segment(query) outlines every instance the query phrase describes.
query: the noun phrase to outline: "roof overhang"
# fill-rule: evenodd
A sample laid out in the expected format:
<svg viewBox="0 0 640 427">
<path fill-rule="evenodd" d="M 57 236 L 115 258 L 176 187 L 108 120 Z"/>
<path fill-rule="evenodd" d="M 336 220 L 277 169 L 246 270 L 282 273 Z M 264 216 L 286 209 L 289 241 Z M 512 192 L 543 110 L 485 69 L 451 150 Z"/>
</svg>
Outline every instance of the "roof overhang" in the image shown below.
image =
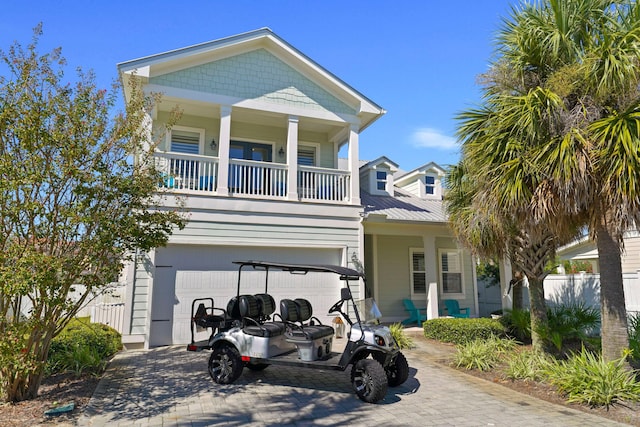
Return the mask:
<svg viewBox="0 0 640 427">
<path fill-rule="evenodd" d="M 348 105 L 352 106 L 356 110 L 359 121 L 359 131 L 363 130 L 380 117 L 385 114 L 385 110 L 298 50 L 277 35 L 268 28 L 262 28 L 257 30 L 161 53 L 123 62 L 117 65 L 119 74 L 123 81 L 126 100 L 130 95 L 127 89 L 127 80 L 135 76 L 146 82 L 149 78 L 229 57 L 261 48 L 265 49 Z"/>
</svg>

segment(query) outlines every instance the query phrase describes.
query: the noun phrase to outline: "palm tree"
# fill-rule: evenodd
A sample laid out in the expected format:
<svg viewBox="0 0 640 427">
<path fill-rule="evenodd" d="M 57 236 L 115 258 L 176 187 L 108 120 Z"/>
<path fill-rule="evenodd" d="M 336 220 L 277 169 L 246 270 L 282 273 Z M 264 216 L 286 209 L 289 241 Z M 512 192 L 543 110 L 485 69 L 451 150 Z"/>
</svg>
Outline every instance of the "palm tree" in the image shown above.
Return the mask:
<svg viewBox="0 0 640 427">
<path fill-rule="evenodd" d="M 504 23 L 497 39 L 498 58 L 484 77 L 484 99 L 481 107 L 464 112 L 459 116 L 463 158 L 475 179 L 483 179 L 485 183 L 480 196 L 501 218 L 507 212 L 513 212 L 515 224 L 527 231 L 537 224 L 561 239 L 567 230 L 586 224 L 598 247 L 601 276 L 603 355 L 607 360 L 618 358 L 628 342 L 620 257 L 623 232 L 640 221 L 640 100 L 638 64 L 640 56 L 640 7 L 633 1 L 575 0 L 547 0 L 536 3 L 523 3 Z"/>
</svg>

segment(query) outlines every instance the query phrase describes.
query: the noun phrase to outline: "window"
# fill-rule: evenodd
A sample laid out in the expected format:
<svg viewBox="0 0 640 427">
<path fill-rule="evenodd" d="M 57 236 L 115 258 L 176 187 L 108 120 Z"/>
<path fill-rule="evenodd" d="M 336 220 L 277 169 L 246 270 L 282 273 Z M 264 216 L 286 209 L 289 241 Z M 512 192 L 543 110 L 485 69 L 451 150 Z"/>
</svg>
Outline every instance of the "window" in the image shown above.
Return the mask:
<svg viewBox="0 0 640 427">
<path fill-rule="evenodd" d="M 200 150 L 200 133 L 196 132 L 180 130 L 173 130 L 171 134 L 170 151 L 175 152 L 189 154 L 199 154 Z"/>
<path fill-rule="evenodd" d="M 312 147 L 308 147 L 304 146 L 298 148 L 298 164 L 305 166 L 316 166 L 316 150 Z"/>
<path fill-rule="evenodd" d="M 460 250 L 440 250 L 440 265 L 442 289 L 443 294 L 457 294 L 462 295 L 464 294 L 463 285 L 461 264 L 462 258 Z"/>
<path fill-rule="evenodd" d="M 412 295 L 418 294 L 421 295 L 426 295 L 426 268 L 424 252 L 412 249 L 411 248 L 410 252 L 411 266 L 410 264 L 411 281 L 411 287 Z"/>
<path fill-rule="evenodd" d="M 434 195 L 435 193 L 435 177 L 433 176 L 425 176 L 425 193 L 429 195 Z"/>
<path fill-rule="evenodd" d="M 387 172 L 385 171 L 376 171 L 376 180 L 377 190 L 382 190 L 382 191 L 386 190 L 387 178 Z"/>
</svg>

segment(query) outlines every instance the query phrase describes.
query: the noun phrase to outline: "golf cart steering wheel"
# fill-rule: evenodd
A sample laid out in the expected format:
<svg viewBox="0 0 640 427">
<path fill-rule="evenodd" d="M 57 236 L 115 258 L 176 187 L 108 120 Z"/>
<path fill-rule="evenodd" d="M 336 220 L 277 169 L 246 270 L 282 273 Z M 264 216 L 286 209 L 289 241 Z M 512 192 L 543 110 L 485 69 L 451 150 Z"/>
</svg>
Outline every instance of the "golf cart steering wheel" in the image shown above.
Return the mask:
<svg viewBox="0 0 640 427">
<path fill-rule="evenodd" d="M 329 309 L 328 313 L 331 313 L 336 312 L 341 313 L 341 308 L 345 300 L 341 299 L 341 300 L 337 302 Z"/>
</svg>

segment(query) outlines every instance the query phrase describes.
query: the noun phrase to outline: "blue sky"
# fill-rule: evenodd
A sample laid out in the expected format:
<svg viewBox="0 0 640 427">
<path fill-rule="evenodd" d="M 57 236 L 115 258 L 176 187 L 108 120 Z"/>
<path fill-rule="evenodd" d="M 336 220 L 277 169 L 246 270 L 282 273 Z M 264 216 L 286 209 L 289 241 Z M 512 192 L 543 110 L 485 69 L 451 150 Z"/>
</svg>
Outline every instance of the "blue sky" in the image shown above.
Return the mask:
<svg viewBox="0 0 640 427">
<path fill-rule="evenodd" d="M 493 51 L 493 40 L 503 17 L 508 16 L 512 2 L 505 0 L 438 2 L 432 0 L 412 1 L 356 1 L 310 0 L 252 1 L 248 0 L 171 2 L 167 1 L 48 1 L 7 1 L 0 15 L 0 48 L 5 50 L 16 40 L 26 46 L 31 40 L 33 26 L 43 21 L 44 35 L 39 45 L 42 53 L 60 45 L 69 65 L 69 78 L 77 67 L 94 70 L 100 85 L 106 87 L 117 77 L 116 63 L 216 39 L 267 26 L 298 49 L 385 109 L 388 113 L 363 132 L 360 138 L 360 157 L 370 161 L 384 154 L 407 171 L 432 161 L 444 166 L 455 163 L 459 156 L 455 135 L 455 114 L 480 102 L 476 77 L 486 70 Z"/>
</svg>

